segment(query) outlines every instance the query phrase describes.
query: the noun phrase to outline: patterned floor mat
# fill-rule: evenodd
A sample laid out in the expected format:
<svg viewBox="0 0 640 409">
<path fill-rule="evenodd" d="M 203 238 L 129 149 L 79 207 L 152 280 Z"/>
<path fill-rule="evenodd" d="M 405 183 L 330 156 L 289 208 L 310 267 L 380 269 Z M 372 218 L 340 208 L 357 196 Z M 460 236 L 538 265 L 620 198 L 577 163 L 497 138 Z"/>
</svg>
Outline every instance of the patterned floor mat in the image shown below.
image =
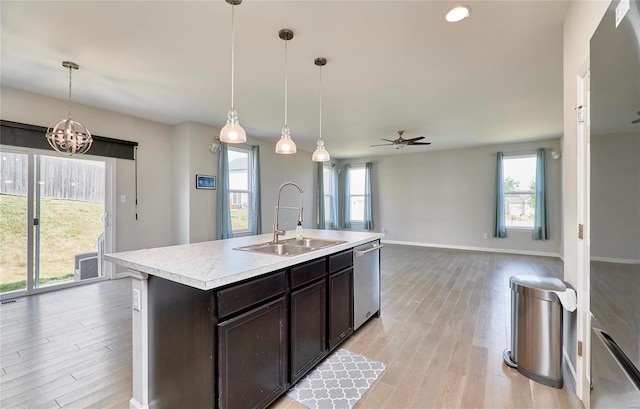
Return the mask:
<svg viewBox="0 0 640 409">
<path fill-rule="evenodd" d="M 351 409 L 377 379 L 385 369 L 385 365 L 382 363 L 344 349 L 338 349 L 329 356 L 317 367 L 298 382 L 286 395 L 312 409 Z"/>
</svg>

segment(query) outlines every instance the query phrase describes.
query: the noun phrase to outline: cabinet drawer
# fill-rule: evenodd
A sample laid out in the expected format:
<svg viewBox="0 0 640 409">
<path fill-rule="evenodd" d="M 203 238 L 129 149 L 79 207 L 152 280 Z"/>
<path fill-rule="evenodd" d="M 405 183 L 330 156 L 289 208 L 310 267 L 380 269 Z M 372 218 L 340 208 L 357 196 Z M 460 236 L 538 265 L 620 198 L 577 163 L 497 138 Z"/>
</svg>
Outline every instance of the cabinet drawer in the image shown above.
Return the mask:
<svg viewBox="0 0 640 409">
<path fill-rule="evenodd" d="M 353 264 L 353 250 L 351 249 L 346 251 L 336 254 L 329 256 L 329 273 L 336 272 L 345 268 L 351 267 Z"/>
<path fill-rule="evenodd" d="M 283 293 L 285 290 L 285 270 L 265 277 L 259 278 L 225 289 L 218 291 L 217 296 L 217 301 L 218 317 L 222 318 L 256 304 L 262 301 Z"/>
<path fill-rule="evenodd" d="M 320 278 L 326 275 L 326 258 L 321 259 L 310 262 L 291 268 L 291 288 L 294 289 L 302 285 Z"/>
</svg>

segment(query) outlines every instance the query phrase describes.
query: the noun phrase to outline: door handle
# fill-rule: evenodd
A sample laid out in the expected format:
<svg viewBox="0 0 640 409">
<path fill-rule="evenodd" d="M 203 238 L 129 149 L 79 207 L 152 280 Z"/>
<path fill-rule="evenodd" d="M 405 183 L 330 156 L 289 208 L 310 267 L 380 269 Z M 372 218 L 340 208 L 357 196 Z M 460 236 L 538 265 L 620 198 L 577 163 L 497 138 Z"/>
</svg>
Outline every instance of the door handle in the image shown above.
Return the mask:
<svg viewBox="0 0 640 409">
<path fill-rule="evenodd" d="M 360 257 L 366 254 L 371 252 L 376 251 L 384 247 L 384 245 L 380 244 L 378 245 L 372 247 L 372 248 L 365 250 L 360 251 L 358 250 L 355 251 L 355 257 Z"/>
</svg>

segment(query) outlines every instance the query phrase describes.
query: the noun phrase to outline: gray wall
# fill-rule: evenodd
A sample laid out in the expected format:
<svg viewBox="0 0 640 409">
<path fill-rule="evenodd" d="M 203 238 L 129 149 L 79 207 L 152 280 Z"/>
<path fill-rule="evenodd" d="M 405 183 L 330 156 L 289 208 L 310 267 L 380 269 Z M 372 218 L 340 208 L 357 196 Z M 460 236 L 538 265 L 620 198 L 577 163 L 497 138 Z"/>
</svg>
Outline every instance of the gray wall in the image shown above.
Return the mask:
<svg viewBox="0 0 640 409">
<path fill-rule="evenodd" d="M 533 241 L 530 230 L 509 230 L 507 239 L 492 238 L 496 157 L 495 152 L 535 152 L 535 148 L 550 147 L 559 150 L 559 138 L 537 142 L 500 145 L 472 148 L 386 156 L 373 158 L 374 185 L 372 189 L 376 198 L 373 203 L 374 227 L 376 231 L 386 230 L 385 241 L 432 246 L 559 256 L 561 240 L 561 159 L 555 161 L 548 155 L 548 196 L 550 235 L 549 241 Z M 368 159 L 357 159 L 353 163 L 364 163 Z M 484 238 L 485 232 L 490 238 Z"/>
<path fill-rule="evenodd" d="M 618 134 L 616 135 L 591 135 L 591 142 L 591 241 L 591 258 L 596 260 L 629 263 L 640 263 L 640 197 L 640 139 L 637 134 Z"/>
<path fill-rule="evenodd" d="M 217 175 L 217 157 L 209 149 L 215 135 L 219 133 L 219 128 L 192 122 L 171 126 L 74 103 L 74 117 L 80 119 L 94 134 L 138 142 L 138 220 L 135 219 L 135 174 L 134 161 L 120 159 L 116 160 L 115 197 L 126 195 L 127 200 L 124 204 L 117 200 L 115 209 L 116 251 L 122 251 L 209 240 L 215 238 L 215 203 L 217 191 L 195 189 L 195 174 Z M 261 146 L 262 192 L 262 220 L 263 232 L 271 232 L 275 199 L 279 185 L 289 180 L 300 184 L 304 191 L 304 227 L 313 227 L 314 213 L 314 164 L 311 160 L 311 153 L 300 150 L 294 155 L 275 155 L 275 136 L 272 142 L 248 137 L 248 144 L 257 144 Z M 47 127 L 67 111 L 67 102 L 2 86 L 2 102 L 0 114 L 1 119 Z M 295 229 L 296 212 L 282 211 L 280 226 L 291 230 Z M 292 188 L 283 192 L 282 205 L 297 205 L 298 199 Z"/>
<path fill-rule="evenodd" d="M 195 188 L 195 174 L 217 175 L 218 154 L 213 154 L 208 148 L 219 133 L 219 128 L 192 122 L 188 122 L 174 126 L 173 170 L 174 190 L 181 193 L 174 195 L 174 243 L 190 243 L 215 239 L 215 214 L 217 189 L 213 191 Z M 285 182 L 294 182 L 300 185 L 304 192 L 304 227 L 312 228 L 314 218 L 314 164 L 311 160 L 311 153 L 300 150 L 294 155 L 279 155 L 275 153 L 275 142 L 248 137 L 245 146 L 260 145 L 261 190 L 262 206 L 262 233 L 272 232 L 276 194 L 280 185 Z M 289 210 L 281 210 L 279 226 L 288 230 L 295 230 L 297 213 Z M 298 190 L 288 186 L 282 191 L 281 202 L 283 206 L 297 206 L 299 202 Z"/>
<path fill-rule="evenodd" d="M 115 194 L 118 199 L 124 194 L 127 199 L 124 204 L 117 200 L 115 210 L 116 250 L 120 251 L 168 245 L 172 243 L 171 225 L 172 213 L 172 156 L 171 127 L 142 119 L 76 104 L 74 104 L 73 115 L 88 126 L 92 133 L 99 135 L 138 142 L 138 220 L 136 220 L 135 191 L 135 172 L 134 161 L 121 159 L 116 160 L 116 181 Z M 2 103 L 0 110 L 0 117 L 4 120 L 26 123 L 47 127 L 67 112 L 67 101 L 46 97 L 5 87 L 1 87 Z"/>
</svg>

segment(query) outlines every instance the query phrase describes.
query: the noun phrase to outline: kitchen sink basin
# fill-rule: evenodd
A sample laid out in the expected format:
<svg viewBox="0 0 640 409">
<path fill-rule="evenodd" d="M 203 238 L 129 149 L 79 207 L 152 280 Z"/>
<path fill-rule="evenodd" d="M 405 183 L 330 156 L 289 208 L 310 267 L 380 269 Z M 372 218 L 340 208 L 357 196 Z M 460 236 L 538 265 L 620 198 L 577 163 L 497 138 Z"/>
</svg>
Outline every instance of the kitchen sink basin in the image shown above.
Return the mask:
<svg viewBox="0 0 640 409">
<path fill-rule="evenodd" d="M 235 248 L 237 250 L 262 253 L 283 256 L 293 256 L 306 253 L 324 248 L 343 243 L 345 241 L 313 238 L 305 238 L 301 239 L 290 239 L 275 243 L 270 242 Z"/>
<path fill-rule="evenodd" d="M 304 238 L 299 240 L 297 239 L 290 239 L 284 242 L 315 249 L 318 249 L 331 246 L 338 244 L 344 243 L 344 241 L 338 240 L 333 240 L 314 238 Z"/>
</svg>

